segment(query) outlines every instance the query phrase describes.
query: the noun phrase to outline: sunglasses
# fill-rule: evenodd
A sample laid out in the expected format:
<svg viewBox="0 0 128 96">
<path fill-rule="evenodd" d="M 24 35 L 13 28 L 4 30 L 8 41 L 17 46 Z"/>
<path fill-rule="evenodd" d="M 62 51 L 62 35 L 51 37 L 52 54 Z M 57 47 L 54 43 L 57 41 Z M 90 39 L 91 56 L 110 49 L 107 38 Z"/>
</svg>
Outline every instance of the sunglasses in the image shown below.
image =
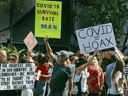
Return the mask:
<svg viewBox="0 0 128 96">
<path fill-rule="evenodd" d="M 10 61 L 10 60 L 15 61 L 15 59 L 11 58 L 7 59 Z"/>
</svg>

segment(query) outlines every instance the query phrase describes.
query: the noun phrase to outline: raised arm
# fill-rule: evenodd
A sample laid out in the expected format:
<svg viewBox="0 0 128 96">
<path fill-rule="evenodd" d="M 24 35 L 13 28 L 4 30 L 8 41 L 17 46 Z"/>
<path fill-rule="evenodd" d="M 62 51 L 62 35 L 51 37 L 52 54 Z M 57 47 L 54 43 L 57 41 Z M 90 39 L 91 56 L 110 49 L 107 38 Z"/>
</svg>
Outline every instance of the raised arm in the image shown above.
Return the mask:
<svg viewBox="0 0 128 96">
<path fill-rule="evenodd" d="M 54 62 L 54 55 L 52 50 L 49 44 L 48 39 L 49 39 L 47 35 L 46 39 L 45 37 L 44 40 L 47 52 L 49 54 L 51 61 L 52 59 L 52 65 Z"/>
<path fill-rule="evenodd" d="M 87 67 L 88 67 L 88 66 L 91 62 L 95 56 L 98 51 L 96 48 L 95 51 L 93 55 L 90 60 L 86 63 L 77 68 L 76 74 L 79 75 L 80 75 L 83 70 Z"/>
</svg>

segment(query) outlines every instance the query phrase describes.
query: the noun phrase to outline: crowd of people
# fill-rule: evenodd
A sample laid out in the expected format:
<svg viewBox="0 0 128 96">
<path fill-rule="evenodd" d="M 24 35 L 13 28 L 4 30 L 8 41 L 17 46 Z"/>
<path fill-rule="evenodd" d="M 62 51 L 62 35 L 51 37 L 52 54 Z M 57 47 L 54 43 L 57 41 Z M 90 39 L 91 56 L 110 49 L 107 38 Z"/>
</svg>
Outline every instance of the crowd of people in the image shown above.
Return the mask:
<svg viewBox="0 0 128 96">
<path fill-rule="evenodd" d="M 61 50 L 57 52 L 53 52 L 53 51 L 50 46 L 48 41 L 49 37 L 45 37 L 44 40 L 47 53 L 31 52 L 28 49 L 26 53 L 19 56 L 19 54 L 13 53 L 9 56 L 7 58 L 7 54 L 6 51 L 1 49 L 0 52 L 0 63 L 2 64 L 4 63 L 9 64 L 16 63 L 14 64 L 23 63 L 34 63 L 36 67 L 35 72 L 36 72 L 33 86 L 30 88 L 22 90 L 0 90 L 0 96 L 127 96 L 127 92 L 128 72 L 128 57 L 126 56 L 125 55 L 124 59 L 120 59 L 119 55 L 114 51 L 114 48 L 104 49 L 106 50 L 98 51 L 96 48 L 95 51 L 88 54 L 87 53 L 81 54 L 80 51 L 74 53 L 71 51 Z M 38 72 L 41 75 L 37 76 Z"/>
</svg>

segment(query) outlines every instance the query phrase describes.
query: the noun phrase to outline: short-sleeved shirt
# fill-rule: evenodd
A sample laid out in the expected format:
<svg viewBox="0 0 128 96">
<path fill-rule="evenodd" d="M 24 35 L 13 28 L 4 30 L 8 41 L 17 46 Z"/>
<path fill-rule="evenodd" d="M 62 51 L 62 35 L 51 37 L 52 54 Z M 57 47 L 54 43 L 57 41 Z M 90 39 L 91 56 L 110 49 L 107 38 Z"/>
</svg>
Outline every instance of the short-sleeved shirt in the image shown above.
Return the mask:
<svg viewBox="0 0 128 96">
<path fill-rule="evenodd" d="M 83 70 L 83 73 L 81 81 L 81 92 L 86 92 L 87 90 L 87 76 L 86 78 L 87 72 L 87 68 Z"/>
<path fill-rule="evenodd" d="M 124 74 L 127 82 L 128 80 L 128 65 L 126 66 L 125 66 L 124 70 Z"/>
<path fill-rule="evenodd" d="M 66 85 L 66 83 L 68 79 L 69 78 L 73 78 L 73 73 L 71 67 L 67 64 L 62 64 L 64 65 L 59 64 L 58 60 L 54 59 L 54 64 L 53 62 L 54 66 L 51 78 L 50 83 L 50 87 L 52 90 L 63 91 Z"/>
<path fill-rule="evenodd" d="M 111 72 L 114 70 L 116 63 L 113 63 L 109 64 L 106 68 L 106 73 L 108 76 L 108 88 L 111 88 Z"/>
<path fill-rule="evenodd" d="M 118 92 L 115 87 L 114 84 L 115 79 L 118 75 L 119 76 L 118 87 L 122 87 L 123 88 L 122 73 L 120 71 L 116 72 L 116 73 L 114 77 L 114 80 L 111 79 L 111 85 L 110 94 L 118 94 L 123 93 L 123 90 Z M 111 77 L 113 72 L 112 70 Z"/>
<path fill-rule="evenodd" d="M 90 76 L 87 78 L 88 90 L 90 93 L 100 93 L 100 90 L 103 86 L 104 78 L 103 71 L 100 66 L 96 66 L 98 67 L 96 69 L 92 69 L 89 65 L 88 70 L 89 74 L 90 72 Z"/>
</svg>

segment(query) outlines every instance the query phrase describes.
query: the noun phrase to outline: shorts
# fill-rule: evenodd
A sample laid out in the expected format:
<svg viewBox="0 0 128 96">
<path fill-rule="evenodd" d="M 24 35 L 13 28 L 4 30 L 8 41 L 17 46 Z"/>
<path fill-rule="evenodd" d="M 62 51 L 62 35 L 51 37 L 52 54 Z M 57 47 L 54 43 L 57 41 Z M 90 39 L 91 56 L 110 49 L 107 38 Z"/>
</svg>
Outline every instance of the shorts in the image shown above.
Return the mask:
<svg viewBox="0 0 128 96">
<path fill-rule="evenodd" d="M 33 94 L 38 95 L 43 95 L 45 90 L 45 82 L 46 84 L 45 80 L 40 80 L 36 83 L 36 87 L 33 89 Z"/>
</svg>

